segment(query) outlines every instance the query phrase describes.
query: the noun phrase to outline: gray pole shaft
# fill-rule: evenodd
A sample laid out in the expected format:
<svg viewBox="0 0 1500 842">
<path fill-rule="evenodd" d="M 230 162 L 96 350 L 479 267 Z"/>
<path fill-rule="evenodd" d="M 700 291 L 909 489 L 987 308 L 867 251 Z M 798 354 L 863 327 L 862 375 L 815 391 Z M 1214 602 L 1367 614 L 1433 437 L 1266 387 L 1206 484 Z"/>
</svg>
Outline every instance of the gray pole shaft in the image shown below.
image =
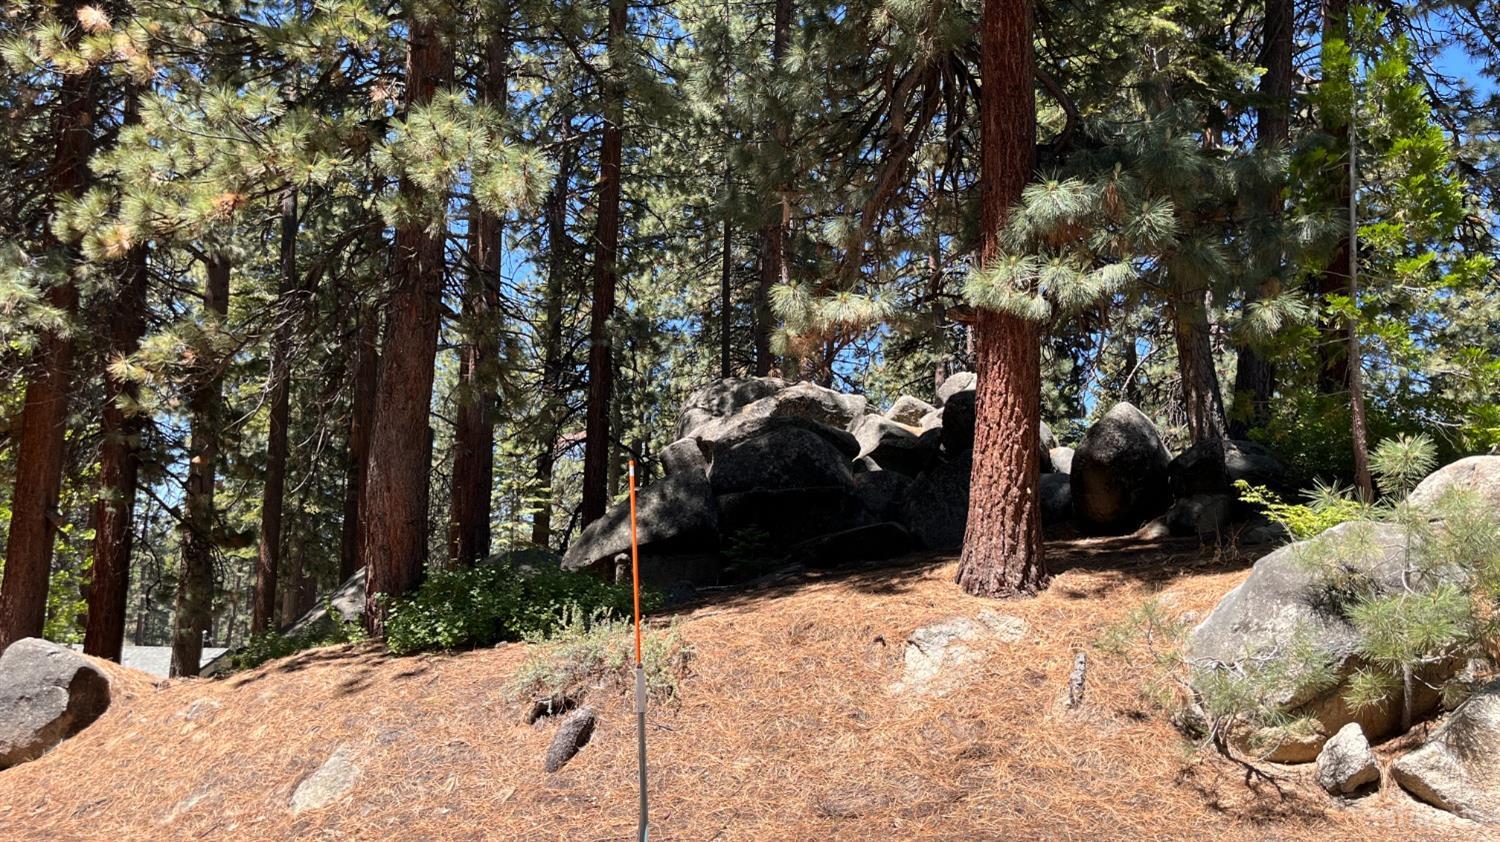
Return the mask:
<svg viewBox="0 0 1500 842">
<path fill-rule="evenodd" d="M 649 837 L 648 826 L 647 763 L 645 726 L 646 710 L 646 685 L 643 666 L 637 663 L 635 673 L 636 707 L 638 730 L 639 806 L 638 842 L 647 842 Z"/>
</svg>

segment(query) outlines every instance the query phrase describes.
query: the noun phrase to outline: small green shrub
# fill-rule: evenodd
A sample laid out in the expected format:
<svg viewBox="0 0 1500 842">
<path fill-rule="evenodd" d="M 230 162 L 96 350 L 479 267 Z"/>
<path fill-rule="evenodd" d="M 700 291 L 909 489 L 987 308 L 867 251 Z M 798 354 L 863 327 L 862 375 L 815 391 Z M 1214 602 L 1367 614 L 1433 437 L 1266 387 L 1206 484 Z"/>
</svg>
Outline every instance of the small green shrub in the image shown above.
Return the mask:
<svg viewBox="0 0 1500 842">
<path fill-rule="evenodd" d="M 1367 512 L 1367 507 L 1339 487 L 1319 484 L 1307 495 L 1308 502 L 1304 504 L 1287 503 L 1277 494 L 1264 486 L 1252 486 L 1242 479 L 1235 482 L 1241 500 L 1259 506 L 1268 518 L 1286 528 L 1295 540 L 1305 540 L 1341 523 L 1362 518 Z"/>
<path fill-rule="evenodd" d="M 587 615 L 572 609 L 550 637 L 528 635 L 526 640 L 533 648 L 517 673 L 513 690 L 518 699 L 549 697 L 559 693 L 570 696 L 580 695 L 589 689 L 604 686 L 623 692 L 633 686 L 634 640 L 632 622 L 602 614 Z M 643 629 L 642 660 L 649 695 L 661 702 L 676 697 L 678 681 L 691 657 L 691 649 L 681 639 L 676 622 L 663 631 Z"/>
<path fill-rule="evenodd" d="M 358 621 L 343 621 L 331 604 L 327 608 L 329 616 L 335 620 L 330 631 L 299 634 L 289 634 L 278 631 L 263 632 L 252 636 L 243 648 L 230 654 L 230 671 L 241 671 L 253 668 L 269 661 L 289 656 L 303 650 L 325 646 L 361 642 L 367 638 L 363 628 Z"/>
<path fill-rule="evenodd" d="M 404 654 L 418 651 L 456 649 L 550 635 L 574 615 L 612 617 L 629 615 L 633 598 L 629 586 L 608 584 L 589 575 L 550 569 L 525 575 L 509 565 L 483 565 L 431 574 L 411 596 L 392 601 L 385 624 L 386 644 L 393 653 Z M 643 592 L 643 609 L 649 610 L 660 604 L 658 595 Z"/>
</svg>

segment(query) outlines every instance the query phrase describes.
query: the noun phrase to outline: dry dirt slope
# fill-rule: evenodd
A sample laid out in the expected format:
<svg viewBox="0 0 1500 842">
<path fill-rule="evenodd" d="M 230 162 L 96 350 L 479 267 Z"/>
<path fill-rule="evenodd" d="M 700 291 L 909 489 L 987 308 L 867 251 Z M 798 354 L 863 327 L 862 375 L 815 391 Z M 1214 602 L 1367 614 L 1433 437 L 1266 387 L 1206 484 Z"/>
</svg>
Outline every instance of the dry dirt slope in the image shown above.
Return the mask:
<svg viewBox="0 0 1500 842">
<path fill-rule="evenodd" d="M 1257 838 L 1266 839 L 1476 838 L 1479 828 L 1442 821 L 1389 787 L 1353 808 L 1338 807 L 1295 774 L 1275 789 L 1246 785 L 1242 774 L 1220 761 L 1191 753 L 1138 693 L 1140 671 L 1092 649 L 1087 701 L 1077 712 L 1056 706 L 1077 649 L 1093 647 L 1102 630 L 1155 593 L 1176 611 L 1204 611 L 1244 576 L 1244 564 L 1219 562 L 1195 545 L 1130 546 L 1075 540 L 1051 545 L 1056 579 L 1043 598 L 998 604 L 967 597 L 952 586 L 952 559 L 918 559 L 904 566 L 822 577 L 725 599 L 687 612 L 679 630 L 696 651 L 678 703 L 651 714 L 653 839 Z M 462 654 L 392 659 L 370 646 L 317 650 L 221 681 L 175 681 L 163 688 L 115 669 L 122 696 L 102 720 L 39 761 L 0 773 L 0 836 L 6 839 L 317 838 L 626 840 L 634 831 L 635 785 L 633 717 L 623 696 L 594 699 L 603 716 L 593 741 L 556 776 L 539 771 L 551 730 L 522 725 L 507 686 L 525 648 L 509 646 Z M 947 696 L 894 695 L 889 687 L 902 673 L 901 643 L 915 627 L 987 608 L 1020 617 L 1028 630 L 1019 642 L 989 641 Z M 328 806 L 293 812 L 296 786 L 337 753 L 333 778 L 351 787 Z"/>
</svg>

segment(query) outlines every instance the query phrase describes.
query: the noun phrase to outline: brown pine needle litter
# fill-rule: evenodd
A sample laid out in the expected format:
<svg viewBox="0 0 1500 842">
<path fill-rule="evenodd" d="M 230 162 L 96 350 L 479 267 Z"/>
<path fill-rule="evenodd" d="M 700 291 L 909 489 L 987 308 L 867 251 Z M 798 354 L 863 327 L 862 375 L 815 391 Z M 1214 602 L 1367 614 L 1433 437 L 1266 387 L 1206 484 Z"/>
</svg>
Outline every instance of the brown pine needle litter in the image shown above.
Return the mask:
<svg viewBox="0 0 1500 842">
<path fill-rule="evenodd" d="M 725 594 L 681 612 L 677 631 L 693 653 L 674 702 L 652 705 L 649 716 L 653 840 L 942 839 L 1479 839 L 1485 830 L 1415 803 L 1387 779 L 1379 793 L 1345 806 L 1322 794 L 1311 781 L 1311 766 L 1278 769 L 1278 785 L 1248 781 L 1242 769 L 1188 744 L 1143 692 L 1142 670 L 1095 646 L 1105 631 L 1153 596 L 1174 612 L 1203 614 L 1246 574 L 1247 562 L 1186 541 L 1144 545 L 1119 539 L 1073 539 L 1048 545 L 1054 581 L 1039 599 L 997 602 L 966 596 L 953 583 L 952 557 L 916 557 L 898 565 L 802 577 L 776 586 Z M 226 679 L 165 682 L 110 666 L 118 698 L 102 719 L 48 755 L 0 774 L 0 839 L 512 839 L 621 840 L 633 838 L 636 816 L 634 719 L 629 695 L 611 686 L 589 696 L 600 717 L 592 739 L 558 774 L 543 774 L 542 761 L 557 719 L 529 727 L 511 686 L 527 649 L 522 643 L 463 653 L 393 658 L 372 643 L 308 651 Z M 904 640 L 918 626 L 987 609 L 1022 619 L 1027 630 L 1019 641 L 981 640 L 980 657 L 957 668 L 943 696 L 892 692 L 902 675 Z M 293 810 L 293 792 L 336 752 L 355 769 L 322 805 Z M 1089 651 L 1085 701 L 1070 711 L 1064 701 L 1077 650 Z"/>
</svg>

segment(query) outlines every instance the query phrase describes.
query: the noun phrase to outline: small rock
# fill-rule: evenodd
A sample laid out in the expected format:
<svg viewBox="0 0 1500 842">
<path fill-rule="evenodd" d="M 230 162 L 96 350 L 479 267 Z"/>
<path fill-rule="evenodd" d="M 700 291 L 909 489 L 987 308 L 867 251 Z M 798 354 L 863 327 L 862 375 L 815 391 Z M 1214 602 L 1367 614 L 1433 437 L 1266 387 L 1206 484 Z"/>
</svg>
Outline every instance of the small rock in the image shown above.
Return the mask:
<svg viewBox="0 0 1500 842">
<path fill-rule="evenodd" d="M 914 397 L 903 395 L 898 398 L 884 417 L 892 421 L 909 426 L 920 426 L 923 417 L 935 409 L 931 404 Z"/>
<path fill-rule="evenodd" d="M 319 809 L 331 805 L 351 790 L 360 776 L 361 768 L 356 762 L 358 756 L 355 748 L 342 743 L 321 766 L 303 779 L 297 786 L 290 799 L 291 812 L 295 815 L 304 811 Z"/>
<path fill-rule="evenodd" d="M 1065 475 L 1070 474 L 1075 451 L 1070 447 L 1054 447 L 1049 450 L 1047 455 L 1052 467 L 1052 472 Z"/>
<path fill-rule="evenodd" d="M 549 773 L 555 773 L 574 757 L 580 749 L 588 743 L 592 735 L 597 719 L 596 713 L 592 707 L 586 706 L 573 711 L 559 726 L 548 748 L 544 763 L 544 770 Z"/>
<path fill-rule="evenodd" d="M 904 656 L 904 668 L 902 678 L 890 687 L 891 692 L 927 694 L 940 696 L 954 689 L 961 683 L 962 675 L 958 668 L 979 660 L 983 654 L 972 646 L 990 637 L 1006 643 L 1016 643 L 1025 635 L 1027 628 L 1025 620 L 986 608 L 974 618 L 956 617 L 916 629 L 908 638 Z"/>
<path fill-rule="evenodd" d="M 1379 764 L 1358 722 L 1349 722 L 1325 743 L 1316 760 L 1316 778 L 1319 785 L 1331 794 L 1338 795 L 1350 794 L 1371 783 L 1378 782 L 1380 777 Z"/>
<path fill-rule="evenodd" d="M 936 406 L 941 407 L 956 394 L 967 391 L 975 391 L 977 384 L 977 375 L 972 372 L 957 372 L 948 376 L 936 390 Z"/>
<path fill-rule="evenodd" d="M 1400 786 L 1422 801 L 1470 820 L 1500 826 L 1500 681 L 1494 681 L 1482 688 L 1458 708 L 1423 746 L 1392 764 L 1392 776 Z"/>
<path fill-rule="evenodd" d="M 37 638 L 24 638 L 13 643 L 0 654 L 0 770 L 40 757 L 61 742 L 82 730 L 105 712 L 111 702 L 109 681 L 106 676 L 85 657 L 57 644 Z"/>
</svg>

